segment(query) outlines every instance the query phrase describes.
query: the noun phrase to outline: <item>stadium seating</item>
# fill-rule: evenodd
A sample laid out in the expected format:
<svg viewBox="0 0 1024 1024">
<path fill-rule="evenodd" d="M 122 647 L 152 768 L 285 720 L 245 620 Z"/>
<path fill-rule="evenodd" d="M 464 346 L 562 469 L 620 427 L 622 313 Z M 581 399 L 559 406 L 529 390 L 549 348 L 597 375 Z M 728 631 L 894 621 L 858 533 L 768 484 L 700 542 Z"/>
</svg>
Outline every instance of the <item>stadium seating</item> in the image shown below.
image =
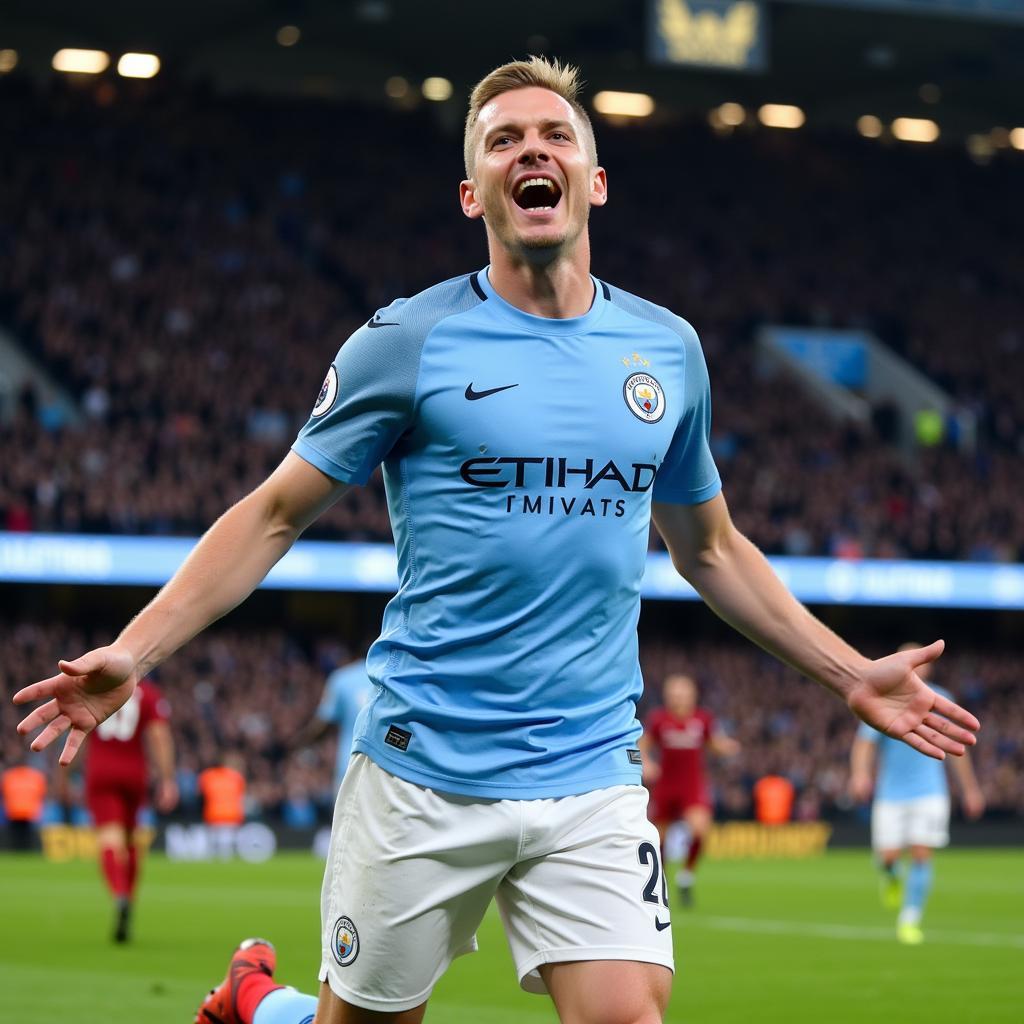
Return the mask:
<svg viewBox="0 0 1024 1024">
<path fill-rule="evenodd" d="M 201 91 L 102 104 L 90 91 L 54 84 L 46 94 L 21 85 L 0 91 L 0 113 L 13 141 L 0 188 L 0 318 L 67 389 L 82 409 L 84 425 L 69 427 L 27 390 L 0 431 L 0 529 L 196 534 L 276 465 L 311 406 L 329 359 L 348 333 L 384 302 L 486 262 L 482 231 L 460 218 L 455 201 L 460 147 L 425 115 L 335 106 L 304 100 L 216 99 Z M 670 306 L 693 321 L 705 343 L 715 397 L 714 445 L 734 515 L 741 528 L 769 553 L 1015 560 L 1024 550 L 1024 509 L 1015 497 L 1024 435 L 1024 393 L 1004 369 L 1024 344 L 1013 304 L 1024 288 L 1015 254 L 1022 213 L 1009 160 L 978 168 L 959 152 L 885 147 L 862 139 L 747 133 L 719 138 L 701 124 L 675 129 L 600 129 L 601 156 L 611 175 L 613 202 L 594 217 L 595 273 Z M 868 327 L 935 379 L 979 419 L 979 436 L 973 451 L 942 444 L 907 462 L 871 430 L 838 426 L 789 382 L 760 376 L 753 353 L 752 330 L 766 321 Z M 325 515 L 308 536 L 386 541 L 390 534 L 379 478 Z M 368 132 L 373 151 L 355 151 L 350 141 Z"/>
<path fill-rule="evenodd" d="M 326 674 L 338 657 L 337 641 L 327 638 L 299 639 L 283 630 L 217 628 L 198 637 L 161 667 L 157 679 L 171 702 L 181 787 L 186 812 L 198 810 L 194 779 L 200 770 L 221 761 L 225 751 L 241 752 L 247 765 L 249 814 L 275 821 L 283 814 L 286 797 L 296 806 L 311 800 L 328 822 L 333 804 L 334 738 L 290 755 L 285 746 L 316 711 Z M 642 647 L 641 659 L 648 682 L 647 708 L 658 698 L 658 681 L 671 671 L 692 671 L 701 685 L 701 700 L 744 745 L 741 755 L 713 767 L 717 811 L 721 817 L 749 818 L 753 783 L 768 771 L 787 776 L 798 789 L 797 816 L 814 818 L 850 809 L 845 795 L 849 750 L 856 723 L 841 704 L 745 641 L 684 644 L 663 640 Z M 1024 814 L 1024 794 L 1018 782 L 1024 769 L 1024 711 L 1019 698 L 1019 661 L 1011 649 L 973 650 L 960 646 L 942 662 L 942 681 L 986 722 L 982 741 L 973 757 L 992 812 Z M 22 622 L 0 626 L 0 730 L 11 737 L 19 714 L 8 696 L 23 683 L 50 673 L 53 653 L 82 650 L 110 640 L 109 634 L 91 635 L 59 623 Z M 20 756 L 18 744 L 4 744 L 0 772 Z"/>
</svg>

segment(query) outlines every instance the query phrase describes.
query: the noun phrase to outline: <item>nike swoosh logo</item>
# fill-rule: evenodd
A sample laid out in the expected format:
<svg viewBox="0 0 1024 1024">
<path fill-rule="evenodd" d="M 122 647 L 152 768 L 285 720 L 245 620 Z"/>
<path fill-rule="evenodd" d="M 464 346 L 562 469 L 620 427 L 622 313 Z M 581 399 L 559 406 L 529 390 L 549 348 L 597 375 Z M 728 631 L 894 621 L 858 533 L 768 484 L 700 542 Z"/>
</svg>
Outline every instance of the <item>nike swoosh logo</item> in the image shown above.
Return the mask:
<svg viewBox="0 0 1024 1024">
<path fill-rule="evenodd" d="M 472 383 L 467 386 L 465 393 L 465 398 L 471 401 L 475 401 L 518 386 L 518 384 L 507 385 L 481 391 L 474 391 Z"/>
<path fill-rule="evenodd" d="M 658 931 L 662 931 L 671 926 L 671 921 L 661 922 L 656 916 L 655 921 L 655 926 Z"/>
<path fill-rule="evenodd" d="M 366 326 L 369 328 L 378 328 L 386 326 L 400 326 L 400 324 L 396 322 L 388 322 L 372 319 L 367 322 Z"/>
</svg>

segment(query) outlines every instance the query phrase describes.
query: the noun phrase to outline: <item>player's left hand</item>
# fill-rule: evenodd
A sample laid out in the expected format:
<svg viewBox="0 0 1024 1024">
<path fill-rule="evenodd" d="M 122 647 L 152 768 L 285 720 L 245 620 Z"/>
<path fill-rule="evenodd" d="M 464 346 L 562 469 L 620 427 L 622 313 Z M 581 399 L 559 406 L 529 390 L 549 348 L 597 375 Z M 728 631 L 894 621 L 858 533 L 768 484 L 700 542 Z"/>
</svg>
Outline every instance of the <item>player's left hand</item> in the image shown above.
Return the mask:
<svg viewBox="0 0 1024 1024">
<path fill-rule="evenodd" d="M 923 754 L 941 760 L 948 754 L 959 756 L 977 741 L 974 734 L 980 727 L 978 720 L 963 708 L 929 688 L 915 670 L 936 660 L 944 649 L 944 642 L 939 640 L 926 647 L 899 652 L 871 662 L 847 697 L 848 705 L 859 718 L 890 737 L 901 740 Z"/>
</svg>

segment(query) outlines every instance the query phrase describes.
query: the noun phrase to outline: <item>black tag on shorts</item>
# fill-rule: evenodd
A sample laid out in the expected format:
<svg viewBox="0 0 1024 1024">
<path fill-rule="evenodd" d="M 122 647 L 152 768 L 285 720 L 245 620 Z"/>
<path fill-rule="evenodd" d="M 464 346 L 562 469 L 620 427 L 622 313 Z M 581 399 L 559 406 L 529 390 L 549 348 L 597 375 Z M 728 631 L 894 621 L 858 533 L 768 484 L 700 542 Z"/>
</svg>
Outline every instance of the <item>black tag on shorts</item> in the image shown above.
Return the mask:
<svg viewBox="0 0 1024 1024">
<path fill-rule="evenodd" d="M 403 751 L 407 750 L 411 737 L 411 733 L 392 724 L 389 728 L 385 738 L 385 743 Z"/>
<path fill-rule="evenodd" d="M 639 749 L 627 749 L 627 755 L 628 759 L 631 764 L 642 765 L 642 756 Z"/>
</svg>

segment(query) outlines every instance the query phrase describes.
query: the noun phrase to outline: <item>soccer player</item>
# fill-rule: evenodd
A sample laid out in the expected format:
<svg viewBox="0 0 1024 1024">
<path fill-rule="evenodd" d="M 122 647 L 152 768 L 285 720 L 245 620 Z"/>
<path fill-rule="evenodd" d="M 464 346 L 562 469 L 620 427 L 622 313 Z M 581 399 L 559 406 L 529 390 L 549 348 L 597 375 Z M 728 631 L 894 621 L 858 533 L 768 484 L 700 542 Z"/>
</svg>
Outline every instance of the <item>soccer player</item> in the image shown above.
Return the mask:
<svg viewBox="0 0 1024 1024">
<path fill-rule="evenodd" d="M 325 735 L 333 724 L 338 729 L 338 742 L 335 766 L 335 788 L 340 787 L 351 755 L 356 718 L 372 694 L 372 684 L 369 678 L 365 658 L 356 658 L 333 670 L 326 679 L 323 694 L 314 719 L 289 742 L 289 749 L 298 749 L 315 743 Z"/>
<path fill-rule="evenodd" d="M 115 904 L 114 942 L 123 943 L 130 939 L 132 911 L 143 852 L 138 835 L 138 815 L 148 801 L 149 781 L 146 746 L 156 770 L 155 806 L 162 813 L 168 813 L 177 805 L 178 793 L 175 777 L 173 738 L 170 731 L 168 703 L 154 683 L 144 677 L 121 707 L 98 724 L 88 745 L 85 767 L 85 797 L 95 828 L 99 861 L 102 873 Z M 67 790 L 67 776 L 58 768 L 58 788 Z"/>
<path fill-rule="evenodd" d="M 269 477 L 212 525 L 174 577 L 111 645 L 59 663 L 59 673 L 19 690 L 16 702 L 44 701 L 18 725 L 38 750 L 69 733 L 60 758 L 70 761 L 87 733 L 128 698 L 140 676 L 246 597 L 316 517 L 382 462 L 401 578 L 367 662 L 377 691 L 362 715 L 336 805 L 323 889 L 319 1024 L 421 1021 L 433 986 L 454 957 L 475 949 L 475 930 L 492 898 L 497 900 L 523 988 L 550 994 L 562 1021 L 647 1024 L 663 1019 L 674 964 L 656 829 L 647 819 L 635 707 L 641 691 L 636 629 L 651 513 L 676 566 L 716 611 L 752 639 L 832 691 L 863 719 L 933 757 L 963 753 L 979 725 L 972 715 L 927 688 L 914 669 L 940 656 L 943 643 L 871 661 L 842 641 L 793 598 L 754 546 L 732 524 L 709 447 L 710 395 L 698 336 L 686 320 L 591 276 L 588 215 L 609 196 L 574 70 L 537 58 L 497 68 L 473 89 L 465 130 L 466 177 L 459 186 L 463 214 L 485 225 L 491 265 L 380 309 L 341 346 L 291 452 Z M 200 1012 L 200 1020 L 236 1020 L 230 976 Z M 256 1024 L 296 1024 L 298 1003 L 260 1020 Z"/>
<path fill-rule="evenodd" d="M 867 801 L 874 792 L 871 823 L 872 845 L 882 877 L 882 904 L 891 909 L 899 908 L 896 936 L 901 943 L 917 946 L 925 938 L 920 924 L 933 881 L 933 850 L 949 844 L 950 795 L 942 763 L 925 757 L 865 723 L 858 729 L 851 751 L 850 793 L 857 801 Z M 967 754 L 951 762 L 959 787 L 964 814 L 971 820 L 978 818 L 984 811 L 984 798 Z M 922 666 L 917 673 L 926 680 L 931 676 L 931 664 Z M 901 652 L 918 650 L 919 644 L 902 645 Z M 904 876 L 902 865 L 904 854 L 909 852 L 909 863 Z M 934 691 L 948 698 L 950 694 L 936 685 Z"/>
<path fill-rule="evenodd" d="M 663 685 L 664 706 L 654 709 L 647 717 L 639 744 L 644 759 L 644 775 L 650 786 L 649 816 L 659 831 L 663 863 L 666 837 L 671 826 L 681 820 L 686 826 L 687 842 L 683 868 L 676 874 L 676 884 L 684 906 L 692 905 L 696 868 L 703 844 L 711 825 L 713 807 L 706 772 L 704 751 L 727 757 L 739 753 L 740 743 L 719 729 L 712 713 L 697 706 L 697 686 L 693 678 L 685 674 L 674 674 L 667 677 Z"/>
</svg>

